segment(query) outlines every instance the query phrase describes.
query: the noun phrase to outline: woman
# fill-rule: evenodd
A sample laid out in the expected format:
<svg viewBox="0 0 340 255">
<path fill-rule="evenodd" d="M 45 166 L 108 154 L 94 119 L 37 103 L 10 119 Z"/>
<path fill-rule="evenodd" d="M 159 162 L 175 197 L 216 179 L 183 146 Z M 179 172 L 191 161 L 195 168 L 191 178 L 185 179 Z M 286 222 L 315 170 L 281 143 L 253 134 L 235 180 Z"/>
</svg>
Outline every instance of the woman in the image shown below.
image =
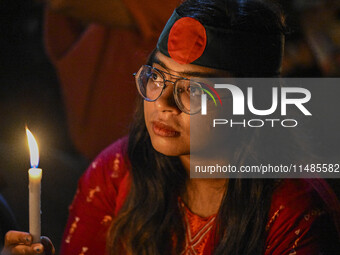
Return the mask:
<svg viewBox="0 0 340 255">
<path fill-rule="evenodd" d="M 185 92 L 194 93 L 186 80 L 195 77 L 276 77 L 279 73 L 282 53 L 284 26 L 280 10 L 271 1 L 242 1 L 238 0 L 222 1 L 188 0 L 178 7 L 168 22 L 158 42 L 156 50 L 152 53 L 146 66 L 142 66 L 135 76 L 138 90 L 145 100 L 140 102 L 129 137 L 119 140 L 100 154 L 80 180 L 78 191 L 70 208 L 70 214 L 63 240 L 61 254 L 105 254 L 106 248 L 109 254 L 305 254 L 335 254 L 339 251 L 336 245 L 338 238 L 336 231 L 331 228 L 332 212 L 338 212 L 338 205 L 335 196 L 322 181 L 255 179 L 189 179 L 190 165 L 190 114 L 194 113 L 193 105 L 185 102 Z M 237 149 L 227 157 L 237 158 L 239 162 L 248 162 L 255 157 L 261 158 L 255 147 L 263 141 L 255 137 L 243 137 Z M 30 240 L 25 247 L 18 240 L 30 236 L 26 233 L 8 232 L 5 250 L 10 254 L 34 254 L 37 244 L 31 245 Z M 26 253 L 19 251 L 19 246 Z"/>
</svg>

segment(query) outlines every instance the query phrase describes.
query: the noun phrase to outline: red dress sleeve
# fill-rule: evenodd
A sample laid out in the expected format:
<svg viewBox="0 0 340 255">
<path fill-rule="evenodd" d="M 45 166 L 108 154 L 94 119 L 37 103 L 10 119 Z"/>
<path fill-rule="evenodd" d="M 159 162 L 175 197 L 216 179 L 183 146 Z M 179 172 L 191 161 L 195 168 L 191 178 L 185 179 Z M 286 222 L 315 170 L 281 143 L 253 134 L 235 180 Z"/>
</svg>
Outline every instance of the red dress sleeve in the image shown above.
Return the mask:
<svg viewBox="0 0 340 255">
<path fill-rule="evenodd" d="M 286 179 L 275 191 L 272 198 L 272 202 L 269 220 L 266 226 L 268 232 L 268 236 L 266 242 L 266 255 L 308 255 L 331 254 L 338 254 L 339 250 L 332 250 L 332 247 L 326 247 L 328 242 L 332 246 L 331 240 L 337 241 L 337 232 L 331 229 L 332 225 L 331 221 L 324 204 L 316 192 L 308 183 L 301 179 L 290 180 Z M 323 253 L 325 248 L 329 249 L 330 253 Z"/>
<path fill-rule="evenodd" d="M 123 138 L 109 147 L 96 158 L 80 179 L 75 197 L 69 209 L 69 216 L 61 246 L 61 255 L 101 255 L 106 254 L 106 235 L 113 218 L 125 199 L 128 189 L 128 163 L 126 160 L 126 148 L 127 138 Z"/>
</svg>

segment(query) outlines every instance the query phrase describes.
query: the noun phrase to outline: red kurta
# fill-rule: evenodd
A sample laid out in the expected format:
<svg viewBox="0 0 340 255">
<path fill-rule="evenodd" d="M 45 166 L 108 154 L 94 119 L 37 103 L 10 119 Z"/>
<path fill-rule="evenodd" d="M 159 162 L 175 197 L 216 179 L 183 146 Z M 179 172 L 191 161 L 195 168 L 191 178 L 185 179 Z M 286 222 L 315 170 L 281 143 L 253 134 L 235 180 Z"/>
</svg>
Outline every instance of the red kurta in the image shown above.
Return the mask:
<svg viewBox="0 0 340 255">
<path fill-rule="evenodd" d="M 118 212 L 124 202 L 129 189 L 129 162 L 126 154 L 127 138 L 123 138 L 110 146 L 97 157 L 79 181 L 79 186 L 73 202 L 70 208 L 70 214 L 64 235 L 61 251 L 61 255 L 101 255 L 106 254 L 106 235 L 113 218 Z M 329 233 L 329 237 L 324 234 L 330 225 L 321 225 L 323 218 L 329 218 L 325 210 L 325 203 L 332 203 L 333 210 L 340 207 L 331 190 L 321 180 L 285 179 L 273 193 L 268 222 L 264 222 L 268 235 L 266 242 L 266 255 L 272 254 L 277 255 L 285 254 L 294 255 L 319 255 L 323 245 L 324 240 L 335 238 L 336 233 Z M 186 226 L 186 247 L 182 254 L 211 254 L 212 246 L 209 237 L 213 229 L 215 215 L 203 218 L 191 212 L 179 197 L 179 205 L 184 211 Z M 316 192 L 315 183 L 319 183 L 319 192 Z M 326 192 L 321 192 L 321 185 Z M 318 195 L 323 194 L 323 201 Z"/>
</svg>

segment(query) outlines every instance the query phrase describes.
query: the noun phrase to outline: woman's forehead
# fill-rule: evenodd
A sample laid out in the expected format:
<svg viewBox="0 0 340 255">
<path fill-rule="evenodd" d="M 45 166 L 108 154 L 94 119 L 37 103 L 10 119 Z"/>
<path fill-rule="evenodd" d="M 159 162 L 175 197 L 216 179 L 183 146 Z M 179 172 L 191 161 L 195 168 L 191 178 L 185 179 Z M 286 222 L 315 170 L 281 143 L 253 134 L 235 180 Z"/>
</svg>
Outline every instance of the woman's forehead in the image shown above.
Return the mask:
<svg viewBox="0 0 340 255">
<path fill-rule="evenodd" d="M 163 68 L 168 72 L 172 74 L 174 74 L 185 77 L 219 77 L 223 76 L 226 77 L 230 77 L 230 73 L 226 71 L 211 68 L 192 64 L 180 64 L 171 58 L 165 55 L 158 51 L 157 51 L 152 60 L 152 64 L 157 64 Z"/>
</svg>

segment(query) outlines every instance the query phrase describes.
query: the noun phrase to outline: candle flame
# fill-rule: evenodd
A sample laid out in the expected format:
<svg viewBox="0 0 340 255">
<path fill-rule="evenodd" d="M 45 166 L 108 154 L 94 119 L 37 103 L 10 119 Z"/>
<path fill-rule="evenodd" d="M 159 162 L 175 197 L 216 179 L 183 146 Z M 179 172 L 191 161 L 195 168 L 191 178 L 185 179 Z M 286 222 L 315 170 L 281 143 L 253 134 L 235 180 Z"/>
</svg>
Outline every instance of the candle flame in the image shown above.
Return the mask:
<svg viewBox="0 0 340 255">
<path fill-rule="evenodd" d="M 39 151 L 37 143 L 33 135 L 27 127 L 26 126 L 26 131 L 28 142 L 29 149 L 30 153 L 30 163 L 32 168 L 37 168 L 39 163 Z"/>
</svg>

